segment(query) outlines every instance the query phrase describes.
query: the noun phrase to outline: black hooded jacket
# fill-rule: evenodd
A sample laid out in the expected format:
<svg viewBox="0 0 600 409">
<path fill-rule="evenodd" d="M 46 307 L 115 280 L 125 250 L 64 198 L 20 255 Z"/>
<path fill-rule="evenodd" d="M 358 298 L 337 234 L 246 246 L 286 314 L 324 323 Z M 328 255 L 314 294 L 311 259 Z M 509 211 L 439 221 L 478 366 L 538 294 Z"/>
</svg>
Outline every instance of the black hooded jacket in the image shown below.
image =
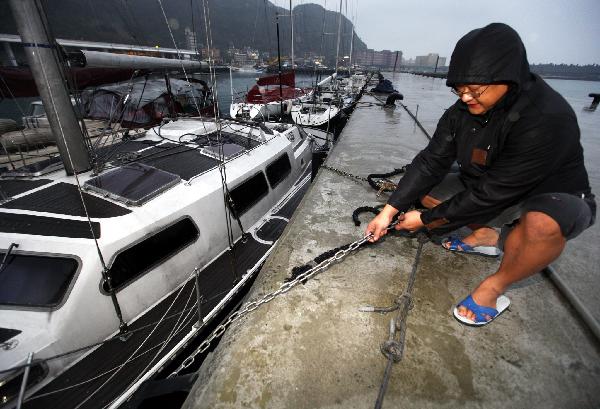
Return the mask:
<svg viewBox="0 0 600 409">
<path fill-rule="evenodd" d="M 452 55 L 446 85 L 509 83 L 509 91 L 496 105 L 483 115 L 470 115 L 465 103 L 459 100 L 444 113 L 428 146 L 415 157 L 388 203 L 400 211 L 405 211 L 413 203 L 426 194 L 445 177 L 454 161 L 458 162 L 461 179 L 467 188 L 442 204 L 421 214 L 421 219 L 425 225 L 439 233 L 450 231 L 471 223 L 487 223 L 505 209 L 539 193 L 562 192 L 580 195 L 590 193 L 576 116 L 569 104 L 540 77 L 530 72 L 524 45 L 516 32 L 506 24 L 494 23 L 482 28 L 471 31 L 458 42 Z"/>
</svg>

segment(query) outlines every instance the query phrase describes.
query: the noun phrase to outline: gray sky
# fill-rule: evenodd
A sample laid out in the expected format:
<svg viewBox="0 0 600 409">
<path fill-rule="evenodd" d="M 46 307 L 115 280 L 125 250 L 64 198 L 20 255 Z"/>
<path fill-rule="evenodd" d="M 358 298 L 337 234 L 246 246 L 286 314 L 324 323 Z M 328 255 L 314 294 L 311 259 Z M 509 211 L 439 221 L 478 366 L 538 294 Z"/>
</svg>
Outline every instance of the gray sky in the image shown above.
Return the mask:
<svg viewBox="0 0 600 409">
<path fill-rule="evenodd" d="M 600 64 L 600 0 L 343 0 L 348 2 L 347 11 L 344 4 L 344 14 L 351 20 L 355 14 L 357 33 L 369 47 L 377 50 L 386 49 L 403 51 L 405 59 L 433 52 L 449 58 L 458 39 L 467 32 L 493 22 L 503 22 L 513 27 L 520 35 L 526 47 L 530 63 Z M 327 9 L 337 10 L 340 0 L 293 0 L 293 4 L 314 3 L 325 5 Z M 271 0 L 284 8 L 289 6 L 289 0 Z"/>
</svg>

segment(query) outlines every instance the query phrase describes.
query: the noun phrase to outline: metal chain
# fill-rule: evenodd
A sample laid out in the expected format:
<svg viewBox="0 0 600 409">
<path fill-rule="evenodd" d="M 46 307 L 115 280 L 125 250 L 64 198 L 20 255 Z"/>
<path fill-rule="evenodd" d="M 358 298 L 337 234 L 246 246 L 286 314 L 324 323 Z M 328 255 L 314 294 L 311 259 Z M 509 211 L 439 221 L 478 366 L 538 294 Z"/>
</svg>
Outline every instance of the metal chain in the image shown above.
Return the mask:
<svg viewBox="0 0 600 409">
<path fill-rule="evenodd" d="M 355 175 L 345 171 L 323 164 L 322 167 L 333 172 L 345 177 L 363 182 L 369 183 L 369 179 L 361 176 Z M 398 186 L 392 181 L 388 179 L 383 179 L 375 183 L 379 185 L 378 191 L 376 195 L 378 198 L 383 192 L 390 191 L 394 191 Z"/>
<path fill-rule="evenodd" d="M 167 378 L 171 378 L 177 376 L 183 370 L 192 365 L 197 355 L 206 351 L 213 340 L 220 337 L 230 325 L 257 309 L 262 305 L 268 303 L 278 296 L 287 292 L 300 283 L 305 282 L 321 271 L 326 269 L 335 262 L 339 261 L 368 241 L 373 236 L 370 234 L 352 243 L 345 249 L 340 250 L 331 257 L 325 260 L 303 273 L 297 276 L 296 278 L 281 285 L 279 289 L 265 295 L 260 299 L 249 302 L 241 309 L 231 314 L 225 322 L 216 327 L 208 338 L 204 340 L 196 350 L 187 358 L 182 363 L 175 371 L 170 374 Z M 397 223 L 393 223 L 387 228 L 389 229 Z"/>
<path fill-rule="evenodd" d="M 345 177 L 362 181 L 367 182 L 369 182 L 367 178 L 355 175 L 339 169 L 323 164 L 321 167 L 331 171 Z"/>
</svg>

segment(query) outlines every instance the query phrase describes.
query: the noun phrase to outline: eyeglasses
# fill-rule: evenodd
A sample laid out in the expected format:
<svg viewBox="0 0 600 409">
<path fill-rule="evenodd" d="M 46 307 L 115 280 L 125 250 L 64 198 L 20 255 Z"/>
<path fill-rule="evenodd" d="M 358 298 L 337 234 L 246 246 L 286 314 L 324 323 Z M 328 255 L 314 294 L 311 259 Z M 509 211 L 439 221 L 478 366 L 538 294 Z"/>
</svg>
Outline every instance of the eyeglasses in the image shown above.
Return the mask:
<svg viewBox="0 0 600 409">
<path fill-rule="evenodd" d="M 490 85 L 489 85 L 480 91 L 479 89 L 474 91 L 469 90 L 467 91 L 462 92 L 453 87 L 450 91 L 454 94 L 461 98 L 465 95 L 466 95 L 474 99 L 478 98 L 488 89 Z"/>
</svg>

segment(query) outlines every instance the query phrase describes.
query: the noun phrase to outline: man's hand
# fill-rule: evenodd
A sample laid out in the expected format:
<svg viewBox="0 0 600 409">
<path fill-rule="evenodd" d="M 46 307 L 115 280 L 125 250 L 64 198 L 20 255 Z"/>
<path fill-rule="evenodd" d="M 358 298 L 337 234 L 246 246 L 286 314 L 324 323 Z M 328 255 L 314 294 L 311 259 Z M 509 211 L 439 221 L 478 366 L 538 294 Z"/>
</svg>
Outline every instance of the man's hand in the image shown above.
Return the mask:
<svg viewBox="0 0 600 409">
<path fill-rule="evenodd" d="M 413 210 L 403 214 L 398 217 L 399 223 L 395 227 L 396 230 L 406 230 L 412 232 L 416 231 L 424 227 L 424 225 L 420 217 L 422 213 L 416 210 Z"/>
<path fill-rule="evenodd" d="M 398 214 L 398 210 L 391 206 L 386 204 L 379 214 L 369 223 L 365 231 L 365 236 L 372 234 L 372 236 L 369 240 L 370 242 L 374 242 L 378 240 L 387 233 L 387 228 L 392 221 L 395 215 Z"/>
</svg>

